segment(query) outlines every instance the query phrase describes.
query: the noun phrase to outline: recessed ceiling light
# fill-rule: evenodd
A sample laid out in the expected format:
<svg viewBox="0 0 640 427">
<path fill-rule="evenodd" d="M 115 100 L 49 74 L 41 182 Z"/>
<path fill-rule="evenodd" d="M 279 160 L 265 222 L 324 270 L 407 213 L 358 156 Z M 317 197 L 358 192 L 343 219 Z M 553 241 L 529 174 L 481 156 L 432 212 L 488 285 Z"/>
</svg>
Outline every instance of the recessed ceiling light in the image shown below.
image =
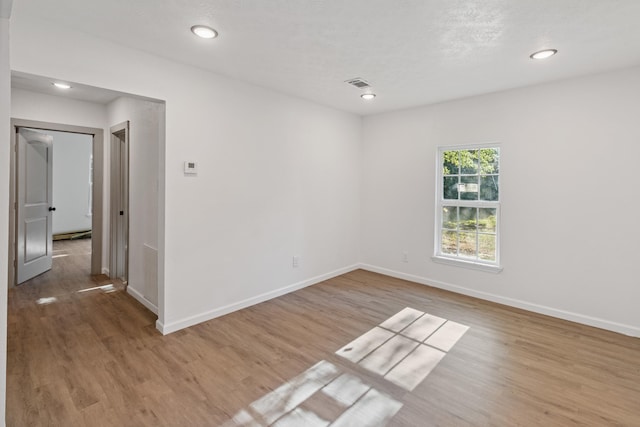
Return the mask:
<svg viewBox="0 0 640 427">
<path fill-rule="evenodd" d="M 365 100 L 372 100 L 377 96 L 373 93 L 365 93 L 361 95 L 361 98 Z"/>
<path fill-rule="evenodd" d="M 550 57 L 556 54 L 558 50 L 554 49 L 546 49 L 534 53 L 530 55 L 531 60 L 532 59 L 545 59 Z"/>
<path fill-rule="evenodd" d="M 211 39 L 217 37 L 218 35 L 217 31 L 207 26 L 200 25 L 196 25 L 191 27 L 191 31 L 196 35 L 202 38 L 209 39 Z"/>
<path fill-rule="evenodd" d="M 56 82 L 55 82 L 51 84 L 55 85 L 54 86 L 60 89 L 70 89 L 71 87 L 72 86 L 66 83 Z"/>
</svg>

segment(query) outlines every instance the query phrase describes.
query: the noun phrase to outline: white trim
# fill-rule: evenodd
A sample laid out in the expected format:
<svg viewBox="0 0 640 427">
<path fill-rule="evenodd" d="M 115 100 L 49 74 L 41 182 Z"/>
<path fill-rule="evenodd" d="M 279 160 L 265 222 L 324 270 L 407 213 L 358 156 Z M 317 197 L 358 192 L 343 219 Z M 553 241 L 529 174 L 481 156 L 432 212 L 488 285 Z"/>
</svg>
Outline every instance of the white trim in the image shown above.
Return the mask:
<svg viewBox="0 0 640 427">
<path fill-rule="evenodd" d="M 501 143 L 497 141 L 486 141 L 488 142 L 472 143 L 464 143 L 448 145 L 441 145 L 437 146 L 437 150 L 448 151 L 463 150 L 467 150 L 467 149 L 471 150 L 475 149 L 476 150 L 486 148 L 501 147 Z"/>
<path fill-rule="evenodd" d="M 164 335 L 166 335 L 191 326 L 255 305 L 266 301 L 295 291 L 327 280 L 361 268 L 359 264 L 355 264 L 317 276 L 268 292 L 215 309 L 168 323 L 164 323 L 159 320 L 156 323 L 156 328 Z"/>
<path fill-rule="evenodd" d="M 640 338 L 640 327 L 629 325 L 581 314 L 558 309 L 521 300 L 505 297 L 490 293 L 476 290 L 436 280 L 362 263 L 360 266 L 361 269 L 421 284 L 497 303 L 533 312 L 582 324 L 619 333 L 630 336 Z"/>
<path fill-rule="evenodd" d="M 158 307 L 156 306 L 147 299 L 139 292 L 130 286 L 127 286 L 127 293 L 129 294 L 148 309 L 154 313 L 156 315 L 158 315 Z"/>
<path fill-rule="evenodd" d="M 437 263 L 467 268 L 470 269 L 488 272 L 496 274 L 502 272 L 503 268 L 500 266 L 493 264 L 488 264 L 477 262 L 464 260 L 464 259 L 435 255 L 430 259 Z"/>
<path fill-rule="evenodd" d="M 107 275 L 105 276 L 110 276 L 109 273 L 109 269 L 105 267 L 103 267 L 102 270 L 102 274 Z"/>
</svg>

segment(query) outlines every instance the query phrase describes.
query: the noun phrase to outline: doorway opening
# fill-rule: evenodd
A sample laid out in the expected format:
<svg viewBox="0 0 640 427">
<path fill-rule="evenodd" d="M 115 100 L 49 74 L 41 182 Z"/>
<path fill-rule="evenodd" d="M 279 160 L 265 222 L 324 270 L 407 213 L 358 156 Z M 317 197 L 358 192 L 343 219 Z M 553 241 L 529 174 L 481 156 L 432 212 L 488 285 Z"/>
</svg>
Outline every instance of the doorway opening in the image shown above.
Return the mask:
<svg viewBox="0 0 640 427">
<path fill-rule="evenodd" d="M 129 224 L 129 208 L 128 204 L 129 196 L 129 121 L 111 127 L 110 186 L 111 190 L 110 209 L 110 258 L 109 265 L 110 277 L 118 279 L 127 287 L 128 281 L 128 260 Z"/>
<path fill-rule="evenodd" d="M 103 129 L 17 119 L 11 119 L 12 136 L 11 140 L 10 203 L 12 210 L 10 217 L 10 229 L 8 283 L 12 286 L 22 283 L 51 269 L 53 261 L 57 257 L 70 255 L 68 250 L 55 250 L 53 242 L 56 234 L 58 240 L 73 240 L 90 237 L 90 243 L 84 240 L 82 251 L 90 250 L 91 275 L 101 275 L 102 245 L 102 193 L 103 171 L 102 165 Z M 54 151 L 58 153 L 58 160 L 54 161 Z"/>
<path fill-rule="evenodd" d="M 48 297 L 52 294 L 82 297 L 91 292 L 76 293 L 80 290 L 97 288 L 102 293 L 110 290 L 99 287 L 109 284 L 129 294 L 148 309 L 159 316 L 158 325 L 162 324 L 164 301 L 164 243 L 165 101 L 73 82 L 73 91 L 60 92 L 50 84 L 53 78 L 12 71 L 11 115 L 22 119 L 19 125 L 39 130 L 47 129 L 85 133 L 101 140 L 101 147 L 93 150 L 92 240 L 82 239 L 83 243 L 92 245 L 92 250 L 84 249 L 84 268 L 80 268 L 80 260 L 70 255 L 55 258 L 51 272 L 37 277 L 28 287 L 22 286 L 10 290 L 10 295 L 27 294 Z M 118 216 L 123 212 L 123 219 L 115 218 L 114 223 L 121 222 L 120 232 L 113 237 L 119 241 L 120 255 L 113 258 L 118 267 L 112 267 L 112 231 L 111 161 L 112 125 L 129 121 L 129 150 L 123 150 L 123 166 L 128 160 L 130 174 L 122 176 L 128 183 L 121 195 L 123 207 L 117 210 Z M 12 258 L 8 261 L 10 286 L 15 286 L 15 228 L 11 228 L 9 247 Z M 80 124 L 97 129 L 56 127 L 48 123 L 33 123 L 28 120 L 40 120 L 44 122 Z M 124 127 L 112 130 L 121 141 Z M 15 226 L 14 210 L 10 209 L 11 227 Z M 59 253 L 54 249 L 54 255 L 70 253 L 71 249 L 67 248 Z M 11 144 L 15 144 L 15 119 Z M 89 271 L 89 251 L 93 254 Z M 75 279 L 70 279 L 73 270 Z M 11 199 L 12 208 L 16 200 Z"/>
</svg>

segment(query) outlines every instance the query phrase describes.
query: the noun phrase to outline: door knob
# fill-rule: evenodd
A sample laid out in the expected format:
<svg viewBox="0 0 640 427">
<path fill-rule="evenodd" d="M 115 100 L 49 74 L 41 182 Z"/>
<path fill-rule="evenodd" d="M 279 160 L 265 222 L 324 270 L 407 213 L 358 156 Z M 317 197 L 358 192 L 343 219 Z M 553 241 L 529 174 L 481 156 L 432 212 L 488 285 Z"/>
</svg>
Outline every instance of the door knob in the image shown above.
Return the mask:
<svg viewBox="0 0 640 427">
<path fill-rule="evenodd" d="M 56 211 L 56 208 L 54 207 L 49 207 L 48 210 L 51 211 Z"/>
</svg>

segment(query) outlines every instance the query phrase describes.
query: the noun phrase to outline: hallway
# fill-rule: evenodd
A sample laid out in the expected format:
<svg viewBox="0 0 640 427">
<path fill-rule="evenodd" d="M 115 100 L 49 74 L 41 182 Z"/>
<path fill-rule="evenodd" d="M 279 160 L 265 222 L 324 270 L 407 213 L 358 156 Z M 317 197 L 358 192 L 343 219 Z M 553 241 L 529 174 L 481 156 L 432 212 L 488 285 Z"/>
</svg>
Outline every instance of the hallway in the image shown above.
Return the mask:
<svg viewBox="0 0 640 427">
<path fill-rule="evenodd" d="M 99 425 L 104 421 L 90 419 L 92 410 L 85 412 L 81 422 L 73 423 L 70 410 L 84 409 L 96 403 L 109 392 L 109 382 L 98 381 L 113 366 L 117 365 L 117 354 L 108 354 L 106 344 L 116 342 L 115 335 L 125 339 L 156 334 L 154 327 L 155 317 L 124 292 L 124 288 L 105 276 L 90 277 L 91 251 L 91 239 L 57 241 L 53 243 L 53 269 L 8 291 L 7 426 L 46 425 L 48 419 L 55 425 Z"/>
</svg>

